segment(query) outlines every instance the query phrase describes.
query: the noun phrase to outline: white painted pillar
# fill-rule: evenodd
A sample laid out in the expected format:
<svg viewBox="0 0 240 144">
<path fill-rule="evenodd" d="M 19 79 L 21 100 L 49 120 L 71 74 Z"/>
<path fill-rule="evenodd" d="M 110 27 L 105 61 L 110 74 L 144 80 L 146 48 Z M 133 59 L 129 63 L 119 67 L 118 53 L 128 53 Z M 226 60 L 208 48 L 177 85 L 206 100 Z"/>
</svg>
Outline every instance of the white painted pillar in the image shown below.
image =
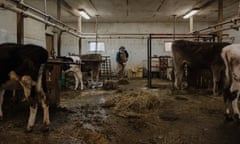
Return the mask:
<svg viewBox="0 0 240 144">
<path fill-rule="evenodd" d="M 78 32 L 81 33 L 82 31 L 82 17 L 80 15 L 78 18 L 78 25 L 77 29 L 78 27 Z"/>
<path fill-rule="evenodd" d="M 189 23 L 190 33 L 194 32 L 193 31 L 193 17 L 192 15 L 189 19 Z"/>
</svg>

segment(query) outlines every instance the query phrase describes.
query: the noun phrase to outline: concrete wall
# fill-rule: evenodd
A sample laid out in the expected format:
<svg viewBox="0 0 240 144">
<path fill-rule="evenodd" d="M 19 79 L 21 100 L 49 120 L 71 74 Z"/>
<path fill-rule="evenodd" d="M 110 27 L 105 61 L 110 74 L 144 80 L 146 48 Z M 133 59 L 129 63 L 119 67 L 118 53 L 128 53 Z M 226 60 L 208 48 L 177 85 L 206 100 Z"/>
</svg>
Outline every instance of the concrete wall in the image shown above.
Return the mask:
<svg viewBox="0 0 240 144">
<path fill-rule="evenodd" d="M 138 65 L 146 67 L 147 53 L 147 39 L 139 38 L 128 39 L 116 38 L 109 39 L 99 39 L 97 40 L 105 43 L 105 52 L 102 54 L 111 57 L 112 65 L 113 70 L 116 70 L 116 66 L 115 57 L 119 47 L 121 46 L 125 46 L 129 53 L 129 58 L 128 67 L 132 67 Z M 98 23 L 98 34 L 120 33 L 125 34 L 125 33 L 140 34 L 158 33 L 162 34 L 171 33 L 173 32 L 173 23 Z M 164 41 L 172 41 L 172 39 L 153 39 L 152 42 L 152 55 L 162 56 L 171 55 L 171 52 L 166 52 L 164 49 Z M 184 23 L 180 23 L 176 24 L 176 33 L 184 34 L 189 32 L 189 27 L 188 22 Z M 91 23 L 85 23 L 82 27 L 83 33 L 93 33 L 95 29 L 95 24 Z M 89 53 L 88 41 L 95 41 L 95 39 L 84 39 L 82 42 L 82 54 Z M 212 24 L 204 23 L 197 23 L 193 26 L 195 30 L 207 27 Z"/>
<path fill-rule="evenodd" d="M 79 54 L 79 38 L 76 37 L 72 35 L 67 33 L 63 33 L 62 36 L 61 52 L 61 56 L 67 56 L 69 52 L 70 53 Z"/>
<path fill-rule="evenodd" d="M 15 42 L 17 41 L 17 37 L 16 33 L 17 33 L 16 31 L 17 27 L 16 22 L 13 20 L 16 20 L 16 15 L 15 13 L 4 10 L 1 10 L 0 15 L 1 22 L 0 23 L 0 43 L 7 42 Z"/>
<path fill-rule="evenodd" d="M 147 53 L 147 39 L 141 38 L 133 38 L 129 39 L 125 38 L 106 38 L 97 40 L 105 43 L 105 51 L 100 54 L 111 57 L 112 65 L 112 70 L 116 70 L 115 56 L 117 51 L 120 46 L 125 46 L 128 51 L 130 56 L 129 58 L 128 67 L 132 67 L 138 65 L 146 67 Z M 162 33 L 173 33 L 173 23 L 98 23 L 98 33 L 107 34 L 113 33 L 132 34 L 137 34 Z M 56 30 L 50 27 L 45 28 L 45 25 L 29 18 L 25 18 L 24 22 L 24 43 L 32 43 L 40 45 L 44 47 L 46 46 L 45 38 L 45 34 L 48 33 L 54 35 L 54 48 L 57 52 L 57 35 Z M 0 17 L 2 21 L 0 23 L 0 43 L 7 42 L 16 42 L 16 14 L 12 12 L 5 10 L 1 10 Z M 63 32 L 61 45 L 62 43 L 61 56 L 68 55 L 69 52 L 79 54 L 78 42 L 79 44 L 78 38 Z M 172 41 L 172 39 L 159 39 L 157 40 L 152 40 L 152 55 L 163 56 L 167 55 L 171 55 L 171 52 L 164 52 L 164 41 Z M 189 33 L 189 26 L 188 21 L 184 23 L 176 23 L 176 33 Z M 95 23 L 82 23 L 82 32 L 86 33 L 90 33 L 95 32 Z M 95 38 L 91 39 L 82 39 L 82 54 L 86 54 L 90 53 L 88 45 L 89 41 L 95 41 Z M 234 43 L 240 43 L 240 36 L 238 31 L 234 30 L 230 30 L 223 32 L 230 34 L 230 36 L 235 38 Z M 205 28 L 213 23 L 199 23 L 194 23 L 194 30 Z M 75 27 L 75 24 L 68 24 Z"/>
<path fill-rule="evenodd" d="M 2 10 L 4 11 L 1 11 L 0 16 L 1 21 L 0 24 L 0 41 L 1 43 L 6 42 L 17 42 L 17 34 L 16 13 L 11 12 L 6 10 Z M 26 44 L 31 43 L 40 45 L 45 47 L 45 25 L 41 23 L 36 21 L 29 18 L 25 18 L 24 21 L 24 43 Z"/>
</svg>

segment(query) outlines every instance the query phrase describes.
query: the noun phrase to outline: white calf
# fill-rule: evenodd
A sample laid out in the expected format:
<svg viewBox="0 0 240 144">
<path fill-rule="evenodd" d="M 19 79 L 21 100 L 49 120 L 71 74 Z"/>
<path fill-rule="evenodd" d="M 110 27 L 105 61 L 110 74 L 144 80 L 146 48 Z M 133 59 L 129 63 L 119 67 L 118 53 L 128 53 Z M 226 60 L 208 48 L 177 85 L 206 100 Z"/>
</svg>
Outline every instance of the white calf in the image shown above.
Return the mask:
<svg viewBox="0 0 240 144">
<path fill-rule="evenodd" d="M 81 69 L 79 65 L 73 65 L 72 67 L 65 71 L 65 73 L 72 72 L 73 72 L 73 75 L 75 79 L 75 88 L 74 88 L 76 91 L 79 86 L 79 82 L 80 82 L 81 88 L 82 91 L 83 89 L 83 78 Z"/>
</svg>

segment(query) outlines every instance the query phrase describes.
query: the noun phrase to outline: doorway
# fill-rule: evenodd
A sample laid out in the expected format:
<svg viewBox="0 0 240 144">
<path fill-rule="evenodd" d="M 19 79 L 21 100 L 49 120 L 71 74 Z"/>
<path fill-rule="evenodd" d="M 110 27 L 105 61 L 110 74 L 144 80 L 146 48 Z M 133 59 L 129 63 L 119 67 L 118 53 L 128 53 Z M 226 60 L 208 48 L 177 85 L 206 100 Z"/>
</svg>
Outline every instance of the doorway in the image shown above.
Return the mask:
<svg viewBox="0 0 240 144">
<path fill-rule="evenodd" d="M 50 34 L 46 34 L 46 46 L 48 53 L 49 57 L 53 57 L 55 55 L 54 50 L 54 36 Z"/>
</svg>

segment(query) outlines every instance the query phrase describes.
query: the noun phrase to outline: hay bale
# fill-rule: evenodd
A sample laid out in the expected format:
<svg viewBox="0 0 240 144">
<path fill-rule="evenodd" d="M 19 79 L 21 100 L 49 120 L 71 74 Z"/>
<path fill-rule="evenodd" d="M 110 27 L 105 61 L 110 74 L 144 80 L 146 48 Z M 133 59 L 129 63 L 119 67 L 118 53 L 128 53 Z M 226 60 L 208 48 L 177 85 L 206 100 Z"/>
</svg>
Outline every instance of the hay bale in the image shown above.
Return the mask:
<svg viewBox="0 0 240 144">
<path fill-rule="evenodd" d="M 160 107 L 160 100 L 158 96 L 158 95 L 147 92 L 142 91 L 138 91 L 138 92 L 123 93 L 120 95 L 118 95 L 108 98 L 105 103 L 111 103 L 114 108 L 115 112 L 120 113 L 132 112 L 139 113 L 149 112 L 150 111 L 156 109 Z"/>
</svg>

